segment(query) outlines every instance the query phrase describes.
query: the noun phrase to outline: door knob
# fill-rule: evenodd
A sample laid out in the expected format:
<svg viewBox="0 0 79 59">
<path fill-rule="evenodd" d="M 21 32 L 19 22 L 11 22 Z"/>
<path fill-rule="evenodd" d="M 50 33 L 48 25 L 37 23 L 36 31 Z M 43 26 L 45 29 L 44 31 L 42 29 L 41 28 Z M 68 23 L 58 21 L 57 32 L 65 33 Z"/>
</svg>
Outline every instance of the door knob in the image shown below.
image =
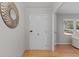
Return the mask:
<svg viewBox="0 0 79 59">
<path fill-rule="evenodd" d="M 31 29 L 30 32 L 33 32 Z"/>
</svg>

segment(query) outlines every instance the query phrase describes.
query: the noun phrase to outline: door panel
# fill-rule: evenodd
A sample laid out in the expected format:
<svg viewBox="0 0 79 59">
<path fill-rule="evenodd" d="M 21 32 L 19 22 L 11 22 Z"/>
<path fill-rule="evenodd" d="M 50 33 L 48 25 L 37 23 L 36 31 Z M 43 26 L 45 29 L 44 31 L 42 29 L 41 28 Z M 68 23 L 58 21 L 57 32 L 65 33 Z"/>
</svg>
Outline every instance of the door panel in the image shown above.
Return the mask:
<svg viewBox="0 0 79 59">
<path fill-rule="evenodd" d="M 30 23 L 29 27 L 30 37 L 30 49 L 33 50 L 50 50 L 51 49 L 51 45 L 50 32 L 51 27 L 50 26 L 51 22 L 50 24 L 51 21 L 49 20 L 51 20 L 49 15 L 47 14 L 32 14 L 34 15 L 30 15 L 29 19 Z"/>
</svg>

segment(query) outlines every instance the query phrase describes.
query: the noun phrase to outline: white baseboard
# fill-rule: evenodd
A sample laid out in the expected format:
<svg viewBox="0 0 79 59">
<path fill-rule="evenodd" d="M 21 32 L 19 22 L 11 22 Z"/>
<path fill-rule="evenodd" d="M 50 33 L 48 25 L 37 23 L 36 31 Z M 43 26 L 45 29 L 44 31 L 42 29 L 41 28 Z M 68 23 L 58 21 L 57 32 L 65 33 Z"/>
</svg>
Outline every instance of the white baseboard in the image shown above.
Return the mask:
<svg viewBox="0 0 79 59">
<path fill-rule="evenodd" d="M 71 43 L 55 43 L 58 44 L 73 44 Z"/>
</svg>

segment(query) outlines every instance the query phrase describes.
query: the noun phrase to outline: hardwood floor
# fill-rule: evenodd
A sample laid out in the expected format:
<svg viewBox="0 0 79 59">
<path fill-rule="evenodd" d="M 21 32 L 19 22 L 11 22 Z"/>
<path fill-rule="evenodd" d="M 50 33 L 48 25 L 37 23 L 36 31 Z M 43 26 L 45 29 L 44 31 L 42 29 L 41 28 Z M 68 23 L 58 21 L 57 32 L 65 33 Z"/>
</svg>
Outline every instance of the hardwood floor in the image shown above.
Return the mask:
<svg viewBox="0 0 79 59">
<path fill-rule="evenodd" d="M 26 50 L 23 55 L 23 57 L 79 57 L 79 49 L 72 47 L 72 45 L 70 44 L 63 44 L 59 45 L 56 45 L 56 49 L 53 53 L 53 51 L 43 50 Z"/>
<path fill-rule="evenodd" d="M 70 44 L 61 44 L 56 46 L 56 50 L 54 51 L 62 51 L 63 53 L 64 54 L 59 56 L 67 57 L 65 56 L 70 57 L 79 57 L 79 49 L 78 49 L 74 47 Z"/>
<path fill-rule="evenodd" d="M 52 55 L 51 52 L 53 51 L 49 51 L 45 50 L 47 51 L 43 50 L 45 51 L 41 50 L 26 50 L 23 55 L 24 56 L 29 56 L 34 57 L 32 56 L 39 57 L 43 57 L 43 56 L 47 57 Z"/>
</svg>

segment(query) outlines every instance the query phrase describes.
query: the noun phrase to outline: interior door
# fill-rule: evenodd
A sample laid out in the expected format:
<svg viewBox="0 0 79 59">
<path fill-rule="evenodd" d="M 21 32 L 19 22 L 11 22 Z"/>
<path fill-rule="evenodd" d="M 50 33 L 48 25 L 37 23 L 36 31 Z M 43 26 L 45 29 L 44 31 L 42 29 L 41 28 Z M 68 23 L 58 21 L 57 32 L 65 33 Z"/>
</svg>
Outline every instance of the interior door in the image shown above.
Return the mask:
<svg viewBox="0 0 79 59">
<path fill-rule="evenodd" d="M 47 14 L 34 14 L 30 15 L 29 19 L 30 23 L 29 27 L 30 37 L 30 45 L 29 45 L 31 50 L 51 50 L 51 37 L 50 39 L 51 33 L 50 35 L 51 31 L 51 25 L 50 27 L 51 23 L 50 24 L 51 21 L 50 16 Z"/>
</svg>

